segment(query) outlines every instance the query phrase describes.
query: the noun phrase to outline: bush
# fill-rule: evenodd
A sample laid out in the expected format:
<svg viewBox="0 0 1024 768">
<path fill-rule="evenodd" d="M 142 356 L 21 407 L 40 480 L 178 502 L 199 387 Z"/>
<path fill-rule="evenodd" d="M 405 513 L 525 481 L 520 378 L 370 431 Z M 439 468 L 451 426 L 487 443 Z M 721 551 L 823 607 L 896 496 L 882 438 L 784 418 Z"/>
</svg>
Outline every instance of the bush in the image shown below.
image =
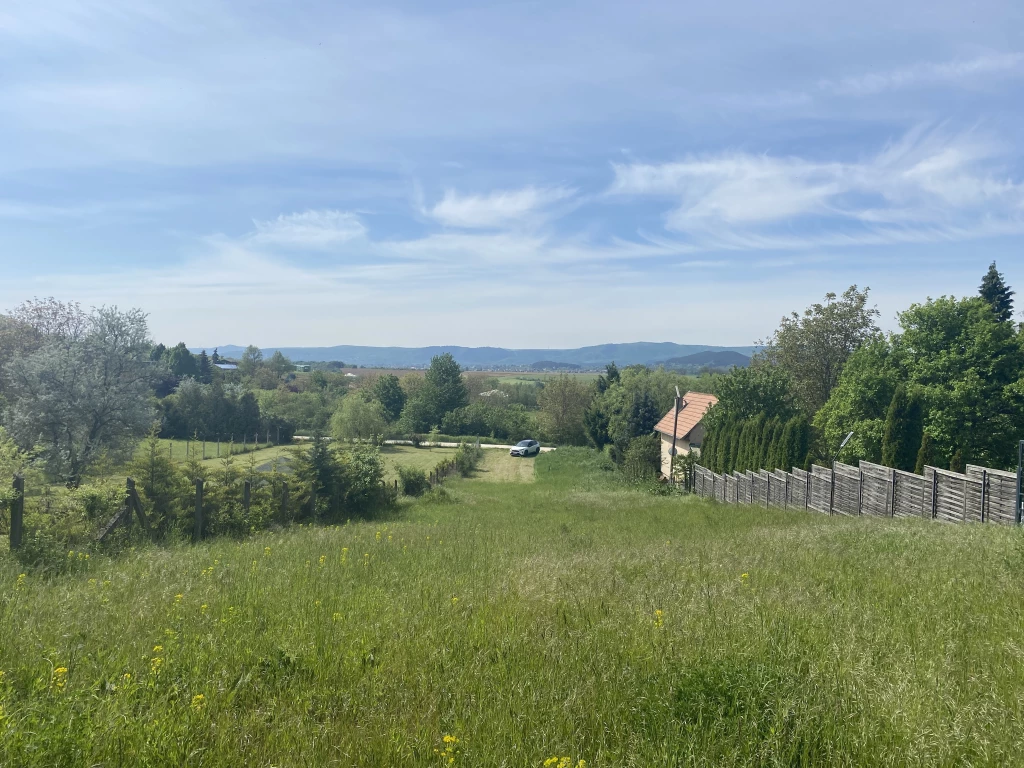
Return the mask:
<svg viewBox="0 0 1024 768">
<path fill-rule="evenodd" d="M 631 440 L 624 457 L 623 468 L 627 480 L 634 483 L 651 481 L 655 479 L 660 466 L 660 438 L 656 433 L 637 437 Z"/>
<path fill-rule="evenodd" d="M 399 479 L 399 486 L 402 494 L 408 496 L 416 497 L 421 495 L 429 489 L 429 483 L 427 475 L 425 471 L 419 468 L 400 465 L 397 468 Z"/>
<path fill-rule="evenodd" d="M 454 463 L 461 476 L 468 477 L 477 467 L 483 456 L 483 450 L 471 444 L 465 443 L 461 443 L 453 458 Z"/>
</svg>

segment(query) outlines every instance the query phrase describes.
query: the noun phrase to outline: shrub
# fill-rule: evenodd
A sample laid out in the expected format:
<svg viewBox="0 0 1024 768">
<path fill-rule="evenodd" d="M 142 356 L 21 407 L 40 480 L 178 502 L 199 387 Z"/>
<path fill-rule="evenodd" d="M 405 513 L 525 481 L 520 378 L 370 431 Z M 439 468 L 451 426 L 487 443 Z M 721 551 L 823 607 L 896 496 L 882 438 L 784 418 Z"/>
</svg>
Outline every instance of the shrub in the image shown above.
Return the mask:
<svg viewBox="0 0 1024 768">
<path fill-rule="evenodd" d="M 456 468 L 463 477 L 468 477 L 476 468 L 483 456 L 483 450 L 469 443 L 461 443 L 453 458 Z"/>
<path fill-rule="evenodd" d="M 399 479 L 399 484 L 402 495 L 417 497 L 421 495 L 429 489 L 429 482 L 425 471 L 419 468 L 400 465 L 397 468 Z"/>
<path fill-rule="evenodd" d="M 625 453 L 623 468 L 628 481 L 635 483 L 649 481 L 655 479 L 660 465 L 660 438 L 655 433 L 634 438 L 630 443 Z"/>
</svg>

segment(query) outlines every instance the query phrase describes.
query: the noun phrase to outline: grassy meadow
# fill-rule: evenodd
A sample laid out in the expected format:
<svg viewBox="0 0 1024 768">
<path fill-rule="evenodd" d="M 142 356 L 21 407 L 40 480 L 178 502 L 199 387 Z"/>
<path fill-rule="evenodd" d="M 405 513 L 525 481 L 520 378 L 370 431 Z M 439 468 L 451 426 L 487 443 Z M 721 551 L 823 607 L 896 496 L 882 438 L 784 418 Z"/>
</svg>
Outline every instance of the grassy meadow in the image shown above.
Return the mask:
<svg viewBox="0 0 1024 768">
<path fill-rule="evenodd" d="M 1024 585 L 1024 539 L 1018 529 L 846 518 L 721 506 L 691 498 L 651 495 L 622 487 L 596 453 L 562 449 L 524 462 L 490 451 L 477 478 L 455 481 L 417 501 L 406 501 L 392 519 L 326 528 L 300 527 L 239 541 L 220 539 L 194 546 L 141 548 L 114 559 L 77 560 L 77 572 L 57 577 L 20 573 L 13 559 L 0 557 L 0 766 L 544 766 L 554 756 L 566 766 L 879 765 L 1013 765 L 1024 760 Z"/>
</svg>

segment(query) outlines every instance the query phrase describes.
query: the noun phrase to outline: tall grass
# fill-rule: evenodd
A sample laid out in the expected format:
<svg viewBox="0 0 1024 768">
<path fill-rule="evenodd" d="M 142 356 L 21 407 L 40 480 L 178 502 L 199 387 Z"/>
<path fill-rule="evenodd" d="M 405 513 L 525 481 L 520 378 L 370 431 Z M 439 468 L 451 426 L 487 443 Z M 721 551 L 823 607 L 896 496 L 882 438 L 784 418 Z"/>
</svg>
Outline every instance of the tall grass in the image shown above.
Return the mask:
<svg viewBox="0 0 1024 768">
<path fill-rule="evenodd" d="M 446 487 L 456 503 L 410 502 L 391 522 L 269 532 L 244 542 L 221 540 L 194 547 L 139 549 L 116 560 L 84 559 L 69 576 L 21 578 L 12 560 L 0 559 L 0 764 L 16 766 L 144 765 L 407 766 L 540 766 L 553 755 L 596 766 L 729 765 L 1005 765 L 1021 763 L 1024 626 L 1021 615 L 1024 542 L 1016 529 L 850 519 L 719 506 L 687 498 L 650 496 L 623 488 L 600 456 L 571 448 L 537 458 L 537 483 L 450 482 Z"/>
</svg>

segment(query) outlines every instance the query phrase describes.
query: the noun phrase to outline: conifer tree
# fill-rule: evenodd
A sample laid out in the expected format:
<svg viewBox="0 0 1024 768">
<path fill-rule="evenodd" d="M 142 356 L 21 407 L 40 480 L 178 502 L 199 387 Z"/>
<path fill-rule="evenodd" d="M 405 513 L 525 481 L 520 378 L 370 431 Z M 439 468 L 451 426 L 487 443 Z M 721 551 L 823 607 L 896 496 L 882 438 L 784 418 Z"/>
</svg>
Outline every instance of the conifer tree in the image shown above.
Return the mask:
<svg viewBox="0 0 1024 768">
<path fill-rule="evenodd" d="M 901 384 L 897 387 L 888 410 L 882 444 L 882 463 L 887 466 L 907 471 L 914 468 L 918 451 L 921 445 L 923 430 L 923 410 L 919 398 L 908 393 L 907 387 Z"/>
<path fill-rule="evenodd" d="M 965 463 L 962 449 L 958 449 L 953 455 L 950 461 L 950 471 L 958 473 L 963 473 L 965 468 Z"/>
<path fill-rule="evenodd" d="M 793 459 L 796 425 L 796 419 L 794 418 L 787 421 L 783 427 L 782 434 L 779 446 L 777 450 L 777 468 L 787 472 L 790 472 L 795 463 Z"/>
<path fill-rule="evenodd" d="M 992 308 L 997 318 L 1002 322 L 1006 322 L 1012 319 L 1013 311 L 1013 298 L 1014 292 L 1005 284 L 1002 274 L 996 269 L 996 262 L 993 261 L 983 278 L 979 290 L 979 294 Z"/>
<path fill-rule="evenodd" d="M 782 435 L 784 428 L 780 419 L 777 418 L 772 420 L 772 429 L 768 452 L 767 454 L 766 469 L 771 471 L 780 467 L 781 458 L 779 451 L 782 441 Z"/>
<path fill-rule="evenodd" d="M 741 439 L 743 426 L 743 422 L 734 422 L 731 429 L 731 440 L 730 463 L 726 471 L 731 473 L 738 467 L 739 455 L 741 447 Z"/>
<path fill-rule="evenodd" d="M 914 471 L 918 474 L 922 474 L 925 466 L 935 466 L 935 454 L 932 439 L 928 432 L 923 432 L 921 444 L 917 457 Z"/>
</svg>

